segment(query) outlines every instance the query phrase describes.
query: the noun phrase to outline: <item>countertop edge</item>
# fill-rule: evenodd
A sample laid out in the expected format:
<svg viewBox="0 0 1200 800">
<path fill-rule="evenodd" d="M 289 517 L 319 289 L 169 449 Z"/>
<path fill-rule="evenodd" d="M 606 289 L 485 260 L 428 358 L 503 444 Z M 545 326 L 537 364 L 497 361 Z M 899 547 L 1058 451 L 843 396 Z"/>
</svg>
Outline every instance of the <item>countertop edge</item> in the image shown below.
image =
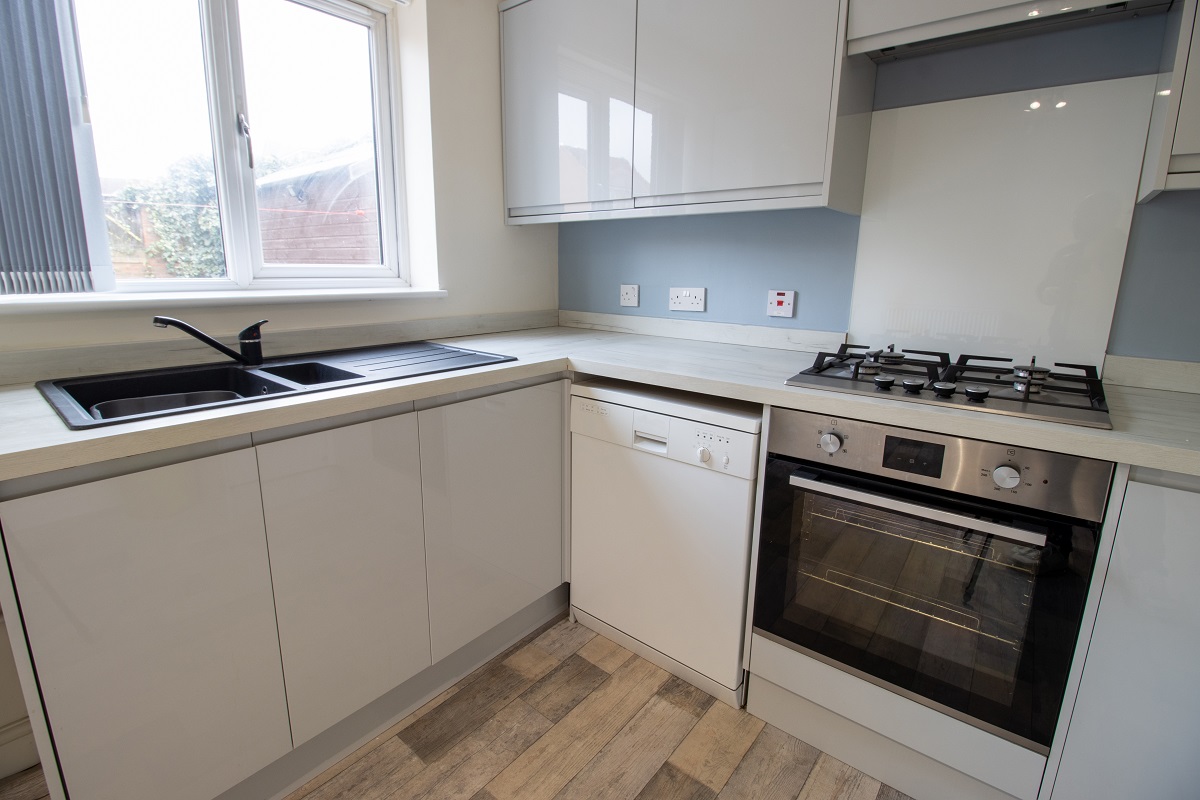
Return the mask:
<svg viewBox="0 0 1200 800">
<path fill-rule="evenodd" d="M 9 480 L 396 405 L 518 381 L 571 372 L 893 425 L 1059 452 L 1200 477 L 1200 397 L 1162 391 L 1109 387 L 1115 430 L 1110 431 L 860 397 L 829 391 L 783 386 L 783 380 L 804 366 L 805 354 L 796 351 L 559 327 L 436 340 L 496 352 L 510 351 L 520 360 L 453 372 L 266 401 L 228 409 L 203 411 L 123 426 L 72 432 L 49 423 L 45 414 L 58 418 L 31 385 L 0 389 L 0 423 L 18 423 L 22 409 L 35 418 L 53 441 L 42 445 L 34 432 L 25 446 L 0 439 L 11 448 L 0 454 L 0 481 Z M 1131 400 L 1140 406 L 1134 414 Z"/>
</svg>

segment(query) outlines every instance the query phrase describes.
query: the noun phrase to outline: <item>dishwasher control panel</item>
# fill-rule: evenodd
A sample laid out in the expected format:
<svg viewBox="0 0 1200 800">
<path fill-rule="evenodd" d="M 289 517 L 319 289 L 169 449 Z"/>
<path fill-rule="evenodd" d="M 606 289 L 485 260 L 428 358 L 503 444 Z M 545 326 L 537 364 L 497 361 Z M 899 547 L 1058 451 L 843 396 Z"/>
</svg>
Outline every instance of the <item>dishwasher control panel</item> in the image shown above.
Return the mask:
<svg viewBox="0 0 1200 800">
<path fill-rule="evenodd" d="M 758 438 L 756 434 L 652 411 L 584 397 L 572 397 L 571 429 L 574 434 L 588 436 L 620 446 L 629 447 L 716 472 L 751 480 L 757 477 Z"/>
</svg>

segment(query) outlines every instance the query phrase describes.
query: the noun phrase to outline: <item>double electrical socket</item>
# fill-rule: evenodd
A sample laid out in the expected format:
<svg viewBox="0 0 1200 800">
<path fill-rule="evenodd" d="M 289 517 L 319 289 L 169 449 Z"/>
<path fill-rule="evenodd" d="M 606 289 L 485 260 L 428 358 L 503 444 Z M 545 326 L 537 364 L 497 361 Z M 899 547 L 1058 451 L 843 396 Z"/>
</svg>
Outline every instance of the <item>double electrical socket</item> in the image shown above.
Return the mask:
<svg viewBox="0 0 1200 800">
<path fill-rule="evenodd" d="M 706 288 L 678 288 L 672 287 L 669 291 L 669 311 L 704 312 L 706 307 Z"/>
</svg>

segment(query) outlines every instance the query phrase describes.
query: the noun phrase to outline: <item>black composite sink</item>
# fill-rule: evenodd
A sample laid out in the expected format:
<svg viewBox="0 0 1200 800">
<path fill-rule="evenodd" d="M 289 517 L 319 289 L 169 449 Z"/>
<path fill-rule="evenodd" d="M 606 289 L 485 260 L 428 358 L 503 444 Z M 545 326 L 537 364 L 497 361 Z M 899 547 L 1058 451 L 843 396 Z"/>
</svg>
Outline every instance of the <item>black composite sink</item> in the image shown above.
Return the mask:
<svg viewBox="0 0 1200 800">
<path fill-rule="evenodd" d="M 273 360 L 256 367 L 227 364 L 157 370 L 38 382 L 37 386 L 70 429 L 82 429 L 279 397 L 382 381 L 393 380 L 516 360 L 512 357 L 426 342 L 412 342 L 403 344 L 339 351 Z"/>
</svg>

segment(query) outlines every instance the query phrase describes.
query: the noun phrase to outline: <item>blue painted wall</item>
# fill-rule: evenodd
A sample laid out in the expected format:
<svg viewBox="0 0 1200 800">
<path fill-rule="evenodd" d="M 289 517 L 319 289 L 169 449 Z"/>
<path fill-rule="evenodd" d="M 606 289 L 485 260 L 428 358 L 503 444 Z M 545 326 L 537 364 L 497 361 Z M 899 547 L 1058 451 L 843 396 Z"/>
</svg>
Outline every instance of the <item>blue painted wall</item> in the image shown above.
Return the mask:
<svg viewBox="0 0 1200 800">
<path fill-rule="evenodd" d="M 845 331 L 849 321 L 850 298 L 860 219 L 825 209 L 794 210 L 568 223 L 559 226 L 559 283 L 560 309 L 798 328 L 809 330 Z M 671 286 L 708 288 L 707 311 L 700 313 L 667 312 L 668 291 Z M 794 318 L 766 318 L 768 290 L 797 290 L 796 311 Z M 640 306 L 619 307 L 619 284 L 640 284 Z"/>
<path fill-rule="evenodd" d="M 848 324 L 858 227 L 857 218 L 822 209 L 560 224 L 559 237 L 560 309 L 844 332 Z M 1166 16 L 1155 15 L 925 55 L 879 65 L 874 106 L 881 109 L 1049 86 L 1148 74 L 1158 70 Z M 1200 192 L 1165 194 L 1136 210 L 1109 348 L 1115 354 L 1200 362 L 1200 316 L 1188 303 L 1200 297 Z M 701 315 L 666 311 L 667 289 L 672 286 L 703 286 L 709 289 L 709 310 Z M 797 289 L 797 314 L 792 320 L 765 317 L 765 296 L 770 289 Z M 641 285 L 641 305 L 635 309 L 618 306 L 618 287 L 622 282 Z"/>
<path fill-rule="evenodd" d="M 1200 191 L 1177 191 L 1163 193 L 1135 210 L 1108 348 L 1109 353 L 1117 355 L 1200 362 Z"/>
</svg>

